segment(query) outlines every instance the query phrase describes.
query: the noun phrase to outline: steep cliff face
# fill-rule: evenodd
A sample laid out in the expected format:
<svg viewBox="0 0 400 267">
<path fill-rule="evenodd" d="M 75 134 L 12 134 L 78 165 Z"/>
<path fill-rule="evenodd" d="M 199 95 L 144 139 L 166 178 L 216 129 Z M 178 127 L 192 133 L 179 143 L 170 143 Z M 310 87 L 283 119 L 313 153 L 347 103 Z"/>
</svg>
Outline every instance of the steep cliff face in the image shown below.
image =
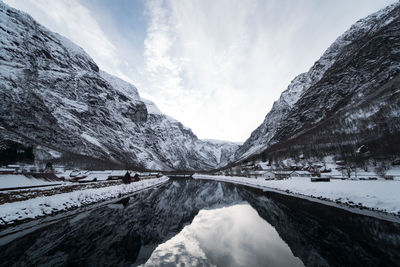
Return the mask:
<svg viewBox="0 0 400 267">
<path fill-rule="evenodd" d="M 95 160 L 117 166 L 139 166 L 151 169 L 184 169 L 189 170 L 214 168 L 226 163 L 238 146 L 231 143 L 225 143 L 224 147 L 205 141 L 200 141 L 192 131 L 175 120 L 164 115 L 150 102 L 141 99 L 135 86 L 102 71 L 85 51 L 65 38 L 46 29 L 26 14 L 0 3 L 0 116 L 0 135 L 3 145 L 8 141 L 24 143 L 35 146 L 35 151 L 41 151 L 42 158 L 56 158 L 60 161 L 77 162 Z"/>
<path fill-rule="evenodd" d="M 347 144 L 377 143 L 381 139 L 385 137 L 393 137 L 400 132 L 399 112 L 400 108 L 399 85 L 400 61 L 400 4 L 396 3 L 357 22 L 333 43 L 307 73 L 303 73 L 296 77 L 282 94 L 279 100 L 275 102 L 272 109 L 267 115 L 263 123 L 253 132 L 248 140 L 238 150 L 235 155 L 236 161 L 267 150 L 271 152 L 276 151 L 294 151 L 298 152 L 310 146 L 317 150 L 322 148 L 327 150 Z"/>
</svg>

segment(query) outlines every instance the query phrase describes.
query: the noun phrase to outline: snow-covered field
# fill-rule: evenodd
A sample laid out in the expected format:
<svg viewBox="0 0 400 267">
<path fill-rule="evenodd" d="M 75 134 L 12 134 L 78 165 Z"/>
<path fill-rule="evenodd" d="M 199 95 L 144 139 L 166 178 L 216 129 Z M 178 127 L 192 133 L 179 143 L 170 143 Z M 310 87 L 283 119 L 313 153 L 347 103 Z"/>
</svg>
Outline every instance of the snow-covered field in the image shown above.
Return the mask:
<svg viewBox="0 0 400 267">
<path fill-rule="evenodd" d="M 64 211 L 105 200 L 117 197 L 161 184 L 169 180 L 166 176 L 160 178 L 144 180 L 126 185 L 124 184 L 120 185 L 82 190 L 42 197 L 38 197 L 22 201 L 7 203 L 0 205 L 0 225 L 10 224 L 17 221 L 36 218 L 57 212 Z"/>
<path fill-rule="evenodd" d="M 360 206 L 374 210 L 400 215 L 400 181 L 389 181 L 381 180 L 371 181 L 349 180 L 332 180 L 329 182 L 311 182 L 309 178 L 294 178 L 283 180 L 269 180 L 240 177 L 202 175 L 196 174 L 192 178 L 199 179 L 206 179 L 222 181 L 245 185 L 260 188 L 271 189 L 317 198 L 321 198 L 325 200 L 346 204 L 352 206 Z"/>
<path fill-rule="evenodd" d="M 9 175 L 0 175 L 0 189 L 4 189 L 11 188 L 19 187 L 38 186 L 44 186 L 44 185 L 48 186 L 49 185 L 60 184 L 63 182 L 61 181 L 56 181 L 52 182 L 43 180 L 44 179 L 29 178 L 24 175 L 19 175 L 11 174 Z"/>
</svg>

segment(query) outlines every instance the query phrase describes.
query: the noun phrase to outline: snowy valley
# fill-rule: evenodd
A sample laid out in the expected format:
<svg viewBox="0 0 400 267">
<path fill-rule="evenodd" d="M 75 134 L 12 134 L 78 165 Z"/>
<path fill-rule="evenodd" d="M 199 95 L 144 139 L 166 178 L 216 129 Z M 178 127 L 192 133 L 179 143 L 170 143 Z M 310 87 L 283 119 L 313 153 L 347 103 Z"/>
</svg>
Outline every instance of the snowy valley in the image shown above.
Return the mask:
<svg viewBox="0 0 400 267">
<path fill-rule="evenodd" d="M 30 15 L 9 6 L 0 0 L 0 261 L 6 265 L 158 266 L 162 265 L 249 266 L 353 266 L 395 266 L 400 256 L 400 62 L 400 1 L 358 21 L 334 41 L 308 71 L 295 77 L 265 117 L 261 125 L 242 143 L 199 138 L 191 129 L 161 111 L 154 102 L 141 97 L 136 86 L 102 70 L 83 49 L 66 38 L 49 30 L 34 20 Z"/>
</svg>

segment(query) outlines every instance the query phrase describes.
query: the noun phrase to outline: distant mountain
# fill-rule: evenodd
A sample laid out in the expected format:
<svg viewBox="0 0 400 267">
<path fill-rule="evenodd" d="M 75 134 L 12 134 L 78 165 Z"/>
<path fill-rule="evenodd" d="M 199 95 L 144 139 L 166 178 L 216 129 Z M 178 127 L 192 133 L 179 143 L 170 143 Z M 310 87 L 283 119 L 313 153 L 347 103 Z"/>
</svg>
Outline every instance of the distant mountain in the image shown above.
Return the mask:
<svg viewBox="0 0 400 267">
<path fill-rule="evenodd" d="M 261 153 L 265 155 L 298 155 L 302 153 L 312 155 L 335 153 L 353 153 L 361 145 L 368 145 L 371 153 L 380 154 L 390 154 L 399 153 L 400 147 L 400 3 L 398 2 L 357 22 L 331 45 L 309 71 L 296 77 L 275 103 L 263 122 L 251 135 L 235 154 L 235 160 L 238 161 Z"/>
<path fill-rule="evenodd" d="M 141 99 L 135 86 L 100 70 L 98 66 L 85 51 L 64 37 L 47 29 L 39 24 L 30 16 L 0 2 L 0 152 L 2 160 L 12 157 L 18 159 L 18 151 L 26 153 L 26 148 L 31 148 L 31 153 L 35 160 L 48 161 L 94 167 L 116 167 L 135 166 L 149 169 L 178 170 L 197 170 L 211 169 L 224 165 L 231 160 L 238 145 L 233 143 L 202 141 L 188 128 L 177 121 L 161 113 L 153 103 L 147 100 Z"/>
</svg>

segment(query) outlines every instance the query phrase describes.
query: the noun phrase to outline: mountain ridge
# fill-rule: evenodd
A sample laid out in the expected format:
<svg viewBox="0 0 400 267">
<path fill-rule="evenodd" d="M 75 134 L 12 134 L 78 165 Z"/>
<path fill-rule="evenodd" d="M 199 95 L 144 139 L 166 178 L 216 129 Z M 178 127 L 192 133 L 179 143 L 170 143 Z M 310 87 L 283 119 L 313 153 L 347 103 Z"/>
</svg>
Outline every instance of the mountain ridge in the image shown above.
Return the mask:
<svg viewBox="0 0 400 267">
<path fill-rule="evenodd" d="M 82 158 L 93 161 L 92 168 L 98 162 L 99 167 L 123 167 L 132 166 L 138 168 L 158 170 L 194 170 L 213 169 L 227 163 L 238 146 L 229 142 L 217 145 L 210 142 L 200 140 L 191 130 L 179 122 L 161 113 L 154 104 L 141 98 L 135 86 L 101 70 L 89 55 L 81 48 L 62 36 L 52 32 L 36 22 L 31 16 L 8 6 L 0 1 L 0 10 L 3 21 L 0 26 L 1 57 L 0 76 L 2 81 L 0 85 L 0 118 L 3 126 L 0 130 L 0 147 L 6 152 L 10 145 L 20 142 L 25 146 L 33 146 L 36 160 L 77 165 L 84 163 Z M 58 153 L 49 153 L 45 150 L 53 150 Z"/>
<path fill-rule="evenodd" d="M 337 99 L 345 101 L 346 89 L 355 93 L 356 89 L 348 89 L 350 82 L 362 86 L 363 82 L 366 87 L 367 82 L 363 81 L 359 83 L 357 82 L 373 70 L 363 70 L 359 63 L 365 62 L 364 58 L 369 56 L 370 64 L 375 60 L 386 61 L 386 69 L 381 67 L 382 74 L 399 73 L 399 63 L 397 57 L 397 50 L 398 41 L 395 34 L 399 18 L 400 2 L 391 5 L 356 22 L 344 33 L 335 40 L 324 53 L 319 60 L 314 63 L 310 70 L 295 77 L 281 96 L 274 104 L 272 109 L 266 116 L 263 123 L 256 129 L 235 154 L 235 161 L 240 161 L 257 154 L 274 152 L 272 146 L 283 146 L 283 142 L 296 138 L 302 132 L 307 132 L 307 122 L 315 124 L 320 120 L 324 121 L 326 114 L 335 112 L 329 104 Z M 319 93 L 322 97 L 318 99 L 313 98 L 314 93 L 323 81 L 336 74 L 340 68 L 344 69 L 341 78 L 348 80 L 348 85 L 344 84 L 335 91 L 331 89 L 334 82 L 330 86 L 325 86 L 326 91 L 332 91 L 331 95 Z M 368 41 L 372 38 L 385 38 L 387 45 L 387 57 L 375 55 L 364 48 L 369 45 L 379 50 L 378 40 L 373 44 Z M 318 109 L 321 113 L 311 121 L 306 115 L 311 113 L 312 108 Z M 345 68 L 350 69 L 354 78 L 345 73 Z M 388 28 L 393 29 L 393 33 L 382 34 Z M 325 103 L 325 107 L 318 106 L 318 101 Z M 364 55 L 358 55 L 359 50 L 365 50 Z M 346 61 L 346 58 L 353 58 L 353 61 Z M 333 132 L 338 132 L 338 129 L 332 129 Z M 353 140 L 354 145 L 360 142 Z M 341 89 L 343 95 L 338 95 Z M 363 90 L 358 90 L 361 95 Z M 328 130 L 323 133 L 328 135 Z M 310 136 L 309 139 L 316 138 Z M 363 100 L 359 97 L 358 101 Z M 382 79 L 378 80 L 383 83 Z M 345 61 L 347 65 L 343 65 Z M 303 114 L 302 118 L 299 114 Z"/>
</svg>

